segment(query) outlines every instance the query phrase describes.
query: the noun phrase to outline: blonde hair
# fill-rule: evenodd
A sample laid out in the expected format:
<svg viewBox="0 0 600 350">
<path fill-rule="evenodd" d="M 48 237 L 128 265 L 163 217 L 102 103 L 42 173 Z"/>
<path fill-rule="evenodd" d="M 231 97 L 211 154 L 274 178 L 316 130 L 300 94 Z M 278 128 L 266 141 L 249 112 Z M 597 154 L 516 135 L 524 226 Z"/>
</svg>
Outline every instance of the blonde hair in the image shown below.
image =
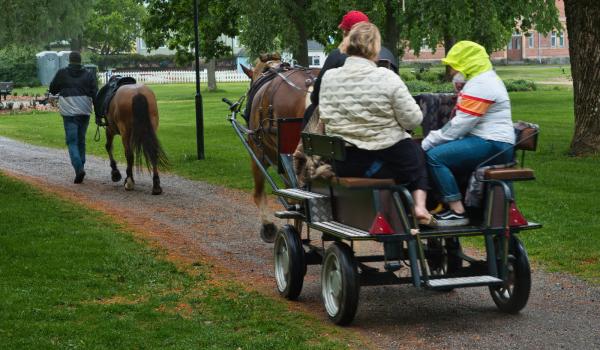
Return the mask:
<svg viewBox="0 0 600 350">
<path fill-rule="evenodd" d="M 345 37 L 340 46 L 340 51 L 350 56 L 358 56 L 372 60 L 376 60 L 378 58 L 381 48 L 381 36 L 377 26 L 368 22 L 361 22 L 354 25 L 347 36 Z"/>
</svg>

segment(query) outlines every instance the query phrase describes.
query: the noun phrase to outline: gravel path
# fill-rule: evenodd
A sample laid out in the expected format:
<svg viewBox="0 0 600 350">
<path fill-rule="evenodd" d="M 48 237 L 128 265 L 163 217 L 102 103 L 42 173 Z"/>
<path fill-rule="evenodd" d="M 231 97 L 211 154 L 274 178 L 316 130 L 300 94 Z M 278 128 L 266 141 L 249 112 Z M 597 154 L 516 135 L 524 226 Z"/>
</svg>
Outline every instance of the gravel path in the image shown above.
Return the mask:
<svg viewBox="0 0 600 350">
<path fill-rule="evenodd" d="M 43 189 L 103 211 L 132 228 L 149 240 L 165 248 L 170 256 L 183 259 L 208 261 L 247 284 L 267 295 L 276 295 L 272 271 L 272 246 L 259 241 L 257 212 L 248 194 L 170 175 L 162 176 L 163 196 L 151 196 L 151 176 L 136 174 L 136 191 L 126 192 L 120 183 L 111 183 L 108 160 L 89 156 L 86 166 L 87 175 L 83 185 L 72 184 L 73 174 L 66 150 L 57 150 L 34 146 L 0 137 L 0 169 L 7 174 L 29 182 Z M 435 349 L 445 348 L 452 349 L 600 349 L 600 288 L 563 274 L 548 273 L 534 267 L 532 293 L 528 306 L 518 315 L 508 315 L 498 312 L 486 288 L 463 289 L 448 293 L 421 292 L 409 286 L 366 287 L 361 290 L 359 311 L 351 329 L 359 333 L 366 343 L 382 349 L 412 348 Z M 303 292 L 298 303 L 290 303 L 291 308 L 311 312 L 327 323 L 319 295 L 319 268 L 311 266 L 308 271 Z"/>
</svg>

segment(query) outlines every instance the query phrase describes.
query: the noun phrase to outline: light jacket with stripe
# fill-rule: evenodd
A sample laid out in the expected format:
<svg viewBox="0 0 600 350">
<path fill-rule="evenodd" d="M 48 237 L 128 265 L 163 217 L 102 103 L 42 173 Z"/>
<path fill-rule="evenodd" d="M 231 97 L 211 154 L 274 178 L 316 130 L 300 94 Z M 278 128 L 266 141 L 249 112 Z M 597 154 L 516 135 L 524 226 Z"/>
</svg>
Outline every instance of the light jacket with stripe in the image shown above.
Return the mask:
<svg viewBox="0 0 600 350">
<path fill-rule="evenodd" d="M 50 93 L 54 95 L 59 94 L 59 111 L 62 116 L 71 116 L 90 115 L 92 111 L 92 105 L 93 99 L 96 95 L 97 91 L 97 84 L 96 77 L 90 72 L 86 70 L 80 65 L 70 64 L 68 67 L 60 69 L 56 74 L 49 87 Z"/>
<path fill-rule="evenodd" d="M 507 90 L 502 81 L 492 69 L 469 79 L 459 94 L 456 107 L 456 116 L 447 123 L 442 129 L 430 132 L 422 143 L 422 148 L 426 151 L 438 145 L 472 135 L 480 137 L 486 140 L 498 141 L 513 144 L 515 143 L 515 135 L 512 121 L 510 100 Z"/>
</svg>

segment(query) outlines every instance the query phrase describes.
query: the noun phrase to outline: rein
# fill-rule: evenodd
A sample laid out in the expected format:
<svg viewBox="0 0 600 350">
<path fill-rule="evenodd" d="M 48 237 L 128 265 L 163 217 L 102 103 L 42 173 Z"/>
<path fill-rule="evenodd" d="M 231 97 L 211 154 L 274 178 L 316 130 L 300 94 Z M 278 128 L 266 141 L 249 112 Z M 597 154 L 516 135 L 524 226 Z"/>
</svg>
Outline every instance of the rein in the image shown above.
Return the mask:
<svg viewBox="0 0 600 350">
<path fill-rule="evenodd" d="M 284 81 L 290 86 L 293 88 L 303 92 L 307 92 L 308 94 L 309 90 L 308 89 L 304 89 L 299 87 L 286 76 L 286 75 L 282 74 L 282 72 L 275 69 L 271 67 L 270 66 L 268 70 L 272 72 L 277 74 Z M 295 70 L 291 73 L 288 75 L 291 75 L 297 72 L 302 72 L 306 73 L 306 70 L 302 69 L 298 69 L 300 70 Z M 311 82 L 314 82 L 314 78 L 311 73 L 307 75 L 310 77 Z"/>
<path fill-rule="evenodd" d="M 101 138 L 100 132 L 100 128 L 106 126 L 103 126 L 97 125 L 97 128 L 93 139 L 95 142 L 99 142 Z"/>
</svg>

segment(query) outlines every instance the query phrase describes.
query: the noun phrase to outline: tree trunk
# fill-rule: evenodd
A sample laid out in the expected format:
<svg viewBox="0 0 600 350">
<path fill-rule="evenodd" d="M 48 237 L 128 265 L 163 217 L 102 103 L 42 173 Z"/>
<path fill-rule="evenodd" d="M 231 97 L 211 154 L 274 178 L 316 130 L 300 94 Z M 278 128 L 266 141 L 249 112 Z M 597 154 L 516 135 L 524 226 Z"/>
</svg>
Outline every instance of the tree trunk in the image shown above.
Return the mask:
<svg viewBox="0 0 600 350">
<path fill-rule="evenodd" d="M 573 82 L 575 125 L 573 138 L 571 142 L 570 153 L 574 155 L 586 155 L 598 153 L 600 149 L 600 68 L 600 20 L 600 3 L 596 0 L 565 0 L 565 6 L 569 43 L 569 49 Z"/>
<path fill-rule="evenodd" d="M 70 46 L 71 51 L 81 51 L 82 47 L 82 41 L 83 39 L 81 34 L 71 39 Z"/>
<path fill-rule="evenodd" d="M 444 33 L 444 49 L 445 51 L 444 56 L 448 56 L 447 55 L 450 50 L 454 45 L 456 43 L 456 39 L 450 35 L 446 33 L 445 35 Z M 450 66 L 446 66 L 445 77 L 446 81 L 452 81 L 452 76 L 450 73 Z"/>
<path fill-rule="evenodd" d="M 295 0 L 295 4 L 297 9 L 303 12 L 297 13 L 293 11 L 289 14 L 298 34 L 298 42 L 292 50 L 295 59 L 300 66 L 309 67 L 308 50 L 308 44 L 307 46 L 308 35 L 305 22 L 303 17 L 303 13 L 306 9 L 306 0 Z"/>
<path fill-rule="evenodd" d="M 395 2 L 391 0 L 387 0 L 385 4 L 386 14 L 383 37 L 384 35 L 383 45 L 393 53 L 396 58 L 400 57 L 399 56 L 399 50 L 398 46 L 399 40 L 399 31 L 396 14 L 396 10 L 393 4 Z"/>
<path fill-rule="evenodd" d="M 217 87 L 216 78 L 216 72 L 215 74 L 216 68 L 216 60 L 217 59 L 213 58 L 208 61 L 207 70 L 207 74 L 208 90 L 211 91 L 216 91 Z"/>
</svg>

